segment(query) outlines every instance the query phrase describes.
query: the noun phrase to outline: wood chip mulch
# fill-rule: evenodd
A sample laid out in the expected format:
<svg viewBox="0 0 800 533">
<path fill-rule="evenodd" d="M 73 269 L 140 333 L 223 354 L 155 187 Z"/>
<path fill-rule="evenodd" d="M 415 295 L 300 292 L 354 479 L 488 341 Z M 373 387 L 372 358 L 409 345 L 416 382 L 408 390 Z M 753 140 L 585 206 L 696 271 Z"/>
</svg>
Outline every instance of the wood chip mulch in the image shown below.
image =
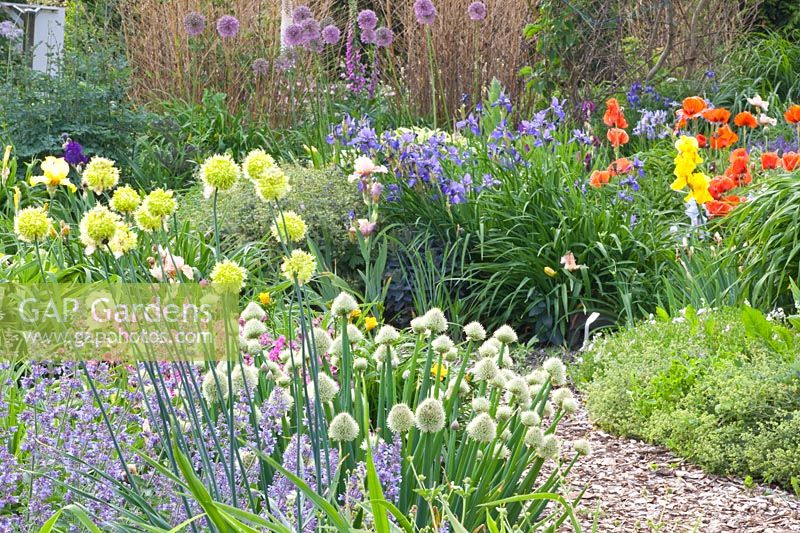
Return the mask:
<svg viewBox="0 0 800 533">
<path fill-rule="evenodd" d="M 567 495 L 575 497 L 588 485 L 578 512 L 581 525 L 590 532 L 596 520 L 597 531 L 652 532 L 748 532 L 769 533 L 800 532 L 800 499 L 783 490 L 759 484 L 746 489 L 742 480 L 707 473 L 675 455 L 664 447 L 651 445 L 636 440 L 616 437 L 593 427 L 583 406 L 580 411 L 560 424 L 557 434 L 564 439 L 588 438 L 592 447 L 592 455 L 579 461 L 572 470 L 563 489 Z"/>
</svg>

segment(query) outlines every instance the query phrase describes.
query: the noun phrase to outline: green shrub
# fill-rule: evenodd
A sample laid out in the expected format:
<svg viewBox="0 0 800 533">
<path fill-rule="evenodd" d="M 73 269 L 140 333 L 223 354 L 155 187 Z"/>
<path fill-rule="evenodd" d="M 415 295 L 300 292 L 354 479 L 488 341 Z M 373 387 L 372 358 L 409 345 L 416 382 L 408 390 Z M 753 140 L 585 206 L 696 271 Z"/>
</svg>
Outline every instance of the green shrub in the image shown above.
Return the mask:
<svg viewBox="0 0 800 533">
<path fill-rule="evenodd" d="M 285 164 L 284 169 L 290 180 L 292 192 L 283 203 L 282 208 L 299 213 L 308 225 L 308 235 L 328 257 L 330 265 L 347 273 L 353 271 L 359 263 L 360 257 L 348 234 L 348 222 L 349 212 L 358 208 L 360 196 L 355 187 L 350 186 L 337 169 L 317 170 Z M 227 248 L 239 248 L 253 243 L 274 242 L 269 234 L 273 222 L 271 212 L 256 195 L 252 184 L 242 179 L 229 193 L 220 196 L 218 210 L 221 238 Z M 184 195 L 181 207 L 181 219 L 192 219 L 199 231 L 206 233 L 213 231 L 213 219 L 210 200 L 203 199 L 202 187 L 198 185 Z"/>
<path fill-rule="evenodd" d="M 574 376 L 587 394 L 587 404 L 593 418 L 606 430 L 662 444 L 713 472 L 753 476 L 788 487 L 800 471 L 800 434 L 797 430 L 800 418 L 800 333 L 777 320 L 769 322 L 757 311 L 746 307 L 740 310 L 728 309 L 699 314 L 689 307 L 683 316 L 672 319 L 661 318 L 595 341 L 584 354 Z"/>
</svg>

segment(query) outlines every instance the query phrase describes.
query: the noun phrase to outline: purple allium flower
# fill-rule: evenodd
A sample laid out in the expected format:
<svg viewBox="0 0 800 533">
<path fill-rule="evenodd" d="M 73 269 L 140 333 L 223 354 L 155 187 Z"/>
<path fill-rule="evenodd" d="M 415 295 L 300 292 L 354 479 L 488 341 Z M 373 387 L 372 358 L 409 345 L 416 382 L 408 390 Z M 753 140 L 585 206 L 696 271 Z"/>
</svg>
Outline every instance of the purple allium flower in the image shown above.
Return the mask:
<svg viewBox="0 0 800 533">
<path fill-rule="evenodd" d="M 238 34 L 240 27 L 240 23 L 238 19 L 231 15 L 224 15 L 218 19 L 216 26 L 218 34 L 224 39 L 233 38 Z"/>
<path fill-rule="evenodd" d="M 474 21 L 480 21 L 485 19 L 487 15 L 487 10 L 486 6 L 483 2 L 479 1 L 475 1 L 469 5 L 468 10 L 468 14 L 470 19 Z"/>
<path fill-rule="evenodd" d="M 338 27 L 334 25 L 328 25 L 323 28 L 321 35 L 322 35 L 322 39 L 325 43 L 330 45 L 335 44 L 340 40 L 341 33 Z"/>
<path fill-rule="evenodd" d="M 304 21 L 313 18 L 313 13 L 308 6 L 304 5 L 300 5 L 294 10 L 292 14 L 292 22 L 295 24 L 300 24 Z"/>
<path fill-rule="evenodd" d="M 360 29 L 365 31 L 368 30 L 375 30 L 378 21 L 377 16 L 373 10 L 365 9 L 360 12 L 357 17 L 357 23 Z"/>
<path fill-rule="evenodd" d="M 415 13 L 417 20 L 420 24 L 427 25 L 433 24 L 437 16 L 437 10 L 431 0 L 416 0 L 414 7 Z"/>
<path fill-rule="evenodd" d="M 368 44 L 372 44 L 376 42 L 377 35 L 375 30 L 369 29 L 367 30 L 362 30 L 360 39 L 363 43 Z"/>
<path fill-rule="evenodd" d="M 298 24 L 291 24 L 286 28 L 284 37 L 287 45 L 290 46 L 297 46 L 302 44 L 305 42 L 304 38 L 304 34 L 302 26 Z"/>
<path fill-rule="evenodd" d="M 289 53 L 284 53 L 277 57 L 274 64 L 276 69 L 281 72 L 285 72 L 291 70 L 295 65 L 295 60 L 293 55 Z"/>
<path fill-rule="evenodd" d="M 204 32 L 206 25 L 206 19 L 200 12 L 189 12 L 184 18 L 184 28 L 186 33 L 191 37 L 195 37 L 200 35 Z"/>
<path fill-rule="evenodd" d="M 262 76 L 266 75 L 269 71 L 269 62 L 264 58 L 258 58 L 253 61 L 251 66 L 253 73 L 257 76 Z"/>
<path fill-rule="evenodd" d="M 306 44 L 314 41 L 319 40 L 321 33 L 320 25 L 315 19 L 311 18 L 303 21 L 300 25 L 302 29 L 303 40 Z"/>
<path fill-rule="evenodd" d="M 379 47 L 388 47 L 392 44 L 394 39 L 394 35 L 393 31 L 389 28 L 385 27 L 378 28 L 375 33 L 375 44 Z"/>
<path fill-rule="evenodd" d="M 68 139 L 64 145 L 64 158 L 66 162 L 74 166 L 76 166 L 87 163 L 89 159 L 84 153 L 82 145 L 76 141 Z"/>
<path fill-rule="evenodd" d="M 0 36 L 13 41 L 22 38 L 24 34 L 24 30 L 20 28 L 10 21 L 2 21 L 0 24 Z"/>
</svg>

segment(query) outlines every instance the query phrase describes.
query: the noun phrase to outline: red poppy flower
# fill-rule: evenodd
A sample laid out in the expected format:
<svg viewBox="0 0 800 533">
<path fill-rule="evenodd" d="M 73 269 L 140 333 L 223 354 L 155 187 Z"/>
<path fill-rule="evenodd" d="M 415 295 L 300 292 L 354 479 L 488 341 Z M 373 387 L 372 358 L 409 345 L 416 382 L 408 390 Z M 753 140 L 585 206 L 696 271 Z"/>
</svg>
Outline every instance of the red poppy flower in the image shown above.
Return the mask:
<svg viewBox="0 0 800 533">
<path fill-rule="evenodd" d="M 608 127 L 619 128 L 627 128 L 628 124 L 624 116 L 623 111 L 616 98 L 609 98 L 606 102 L 606 110 L 603 117 L 603 121 Z"/>
<path fill-rule="evenodd" d="M 707 108 L 707 104 L 703 98 L 695 96 L 685 98 L 682 102 L 682 117 L 685 119 L 691 119 L 696 117 L 702 113 Z"/>
<path fill-rule="evenodd" d="M 800 154 L 793 152 L 787 152 L 783 154 L 782 161 L 783 167 L 788 171 L 792 171 L 800 167 Z"/>
<path fill-rule="evenodd" d="M 788 108 L 784 114 L 785 120 L 791 124 L 796 124 L 800 123 L 800 105 L 794 104 Z"/>
<path fill-rule="evenodd" d="M 698 134 L 696 137 L 698 144 L 699 148 L 705 148 L 708 146 L 708 142 L 707 137 L 701 134 Z"/>
<path fill-rule="evenodd" d="M 761 162 L 763 170 L 767 170 L 776 169 L 780 163 L 780 159 L 776 152 L 766 152 L 761 155 Z"/>
<path fill-rule="evenodd" d="M 721 108 L 716 108 L 712 109 L 707 109 L 702 112 L 702 116 L 710 123 L 727 124 L 730 119 L 731 113 L 727 109 Z"/>
<path fill-rule="evenodd" d="M 719 200 L 713 200 L 707 202 L 703 204 L 707 211 L 710 218 L 722 217 L 728 215 L 735 207 L 733 204 Z"/>
<path fill-rule="evenodd" d="M 611 173 L 608 171 L 594 170 L 591 175 L 589 182 L 592 187 L 599 188 L 606 184 L 610 183 Z"/>
<path fill-rule="evenodd" d="M 607 170 L 611 176 L 616 176 L 622 174 L 629 173 L 633 169 L 633 165 L 631 161 L 626 158 L 618 158 L 610 164 Z"/>
<path fill-rule="evenodd" d="M 744 111 L 737 114 L 734 118 L 734 124 L 739 127 L 743 127 L 756 128 L 758 124 L 756 117 L 748 111 Z"/>
<path fill-rule="evenodd" d="M 731 130 L 729 126 L 726 124 L 718 128 L 712 135 L 710 143 L 713 149 L 721 149 L 730 146 L 738 141 L 738 135 Z"/>
<path fill-rule="evenodd" d="M 710 181 L 708 190 L 715 200 L 719 200 L 725 193 L 735 188 L 736 188 L 736 182 L 731 178 L 727 176 L 717 176 Z"/>
<path fill-rule="evenodd" d="M 610 128 L 607 133 L 607 138 L 614 148 L 616 148 L 629 142 L 629 137 L 626 131 L 622 129 L 618 128 Z"/>
</svg>

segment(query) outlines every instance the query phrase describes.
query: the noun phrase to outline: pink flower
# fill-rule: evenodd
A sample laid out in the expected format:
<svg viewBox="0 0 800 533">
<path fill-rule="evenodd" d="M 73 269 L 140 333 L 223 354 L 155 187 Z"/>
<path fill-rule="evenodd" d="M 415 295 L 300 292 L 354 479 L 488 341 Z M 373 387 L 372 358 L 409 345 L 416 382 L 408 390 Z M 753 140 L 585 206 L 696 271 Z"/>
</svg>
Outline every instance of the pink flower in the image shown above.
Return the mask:
<svg viewBox="0 0 800 533">
<path fill-rule="evenodd" d="M 181 272 L 187 278 L 193 280 L 193 269 L 186 263 L 182 257 L 174 255 L 160 247 L 159 248 L 160 260 L 150 268 L 150 274 L 160 282 L 167 281 L 176 281 L 178 272 Z"/>
<path fill-rule="evenodd" d="M 358 224 L 360 233 L 365 237 L 369 237 L 371 235 L 376 231 L 377 227 L 377 223 L 368 221 L 367 219 L 358 219 Z"/>
<path fill-rule="evenodd" d="M 386 167 L 382 165 L 376 165 L 369 157 L 361 156 L 354 161 L 354 172 L 349 176 L 348 181 L 351 183 L 368 178 L 376 173 L 387 173 L 388 171 Z"/>
</svg>

